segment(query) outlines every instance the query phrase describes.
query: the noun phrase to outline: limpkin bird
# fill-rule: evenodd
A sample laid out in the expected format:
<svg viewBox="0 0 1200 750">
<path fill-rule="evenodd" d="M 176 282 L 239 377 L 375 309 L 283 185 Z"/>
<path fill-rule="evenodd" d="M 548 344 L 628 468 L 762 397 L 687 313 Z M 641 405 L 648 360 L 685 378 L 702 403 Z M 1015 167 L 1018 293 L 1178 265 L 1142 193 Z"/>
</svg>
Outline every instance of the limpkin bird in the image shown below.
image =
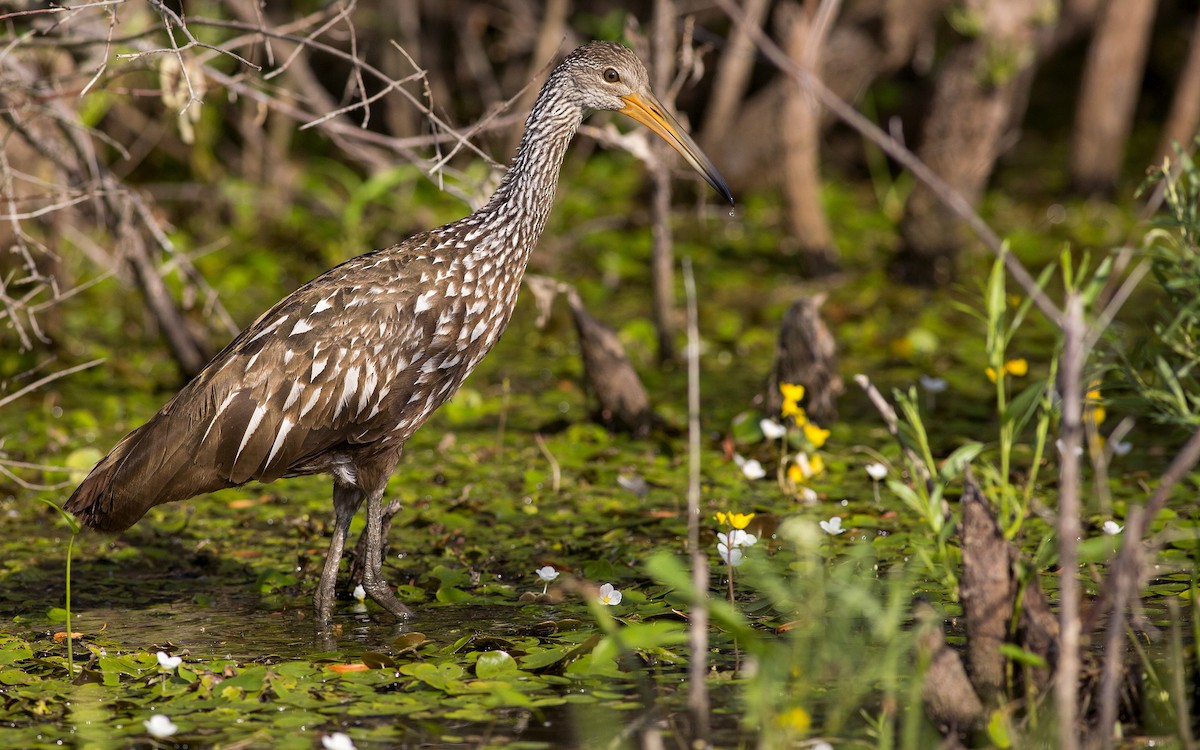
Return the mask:
<svg viewBox="0 0 1200 750">
<path fill-rule="evenodd" d="M 64 506 L 89 527 L 112 532 L 125 530 L 154 506 L 246 483 L 319 473 L 332 474 L 335 527 L 314 600 L 318 625 L 328 625 L 333 610 L 337 572 L 351 521 L 365 499 L 367 508 L 366 553 L 362 585 L 373 601 L 400 618 L 413 614 L 396 597 L 382 576 L 382 495 L 407 439 L 452 395 L 498 339 L 511 317 L 528 258 L 546 223 L 566 148 L 589 110 L 615 110 L 643 123 L 672 145 L 729 202 L 732 195 L 714 166 L 650 91 L 644 66 L 629 50 L 612 42 L 592 42 L 573 51 L 552 71 L 534 104 L 511 167 L 486 205 L 462 219 L 344 262 L 290 294 L 245 329 L 147 423 L 127 435 L 96 465 Z"/>
</svg>

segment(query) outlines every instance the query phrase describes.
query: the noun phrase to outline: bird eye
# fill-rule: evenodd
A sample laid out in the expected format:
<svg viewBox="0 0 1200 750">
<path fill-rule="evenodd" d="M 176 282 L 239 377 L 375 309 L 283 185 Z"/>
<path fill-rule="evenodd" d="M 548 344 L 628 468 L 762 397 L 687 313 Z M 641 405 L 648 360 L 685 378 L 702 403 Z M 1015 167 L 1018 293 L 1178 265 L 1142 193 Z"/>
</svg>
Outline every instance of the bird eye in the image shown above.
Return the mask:
<svg viewBox="0 0 1200 750">
<path fill-rule="evenodd" d="M 611 83 L 616 83 L 620 81 L 620 73 L 614 68 L 609 67 L 603 73 L 603 77 L 606 82 Z"/>
</svg>

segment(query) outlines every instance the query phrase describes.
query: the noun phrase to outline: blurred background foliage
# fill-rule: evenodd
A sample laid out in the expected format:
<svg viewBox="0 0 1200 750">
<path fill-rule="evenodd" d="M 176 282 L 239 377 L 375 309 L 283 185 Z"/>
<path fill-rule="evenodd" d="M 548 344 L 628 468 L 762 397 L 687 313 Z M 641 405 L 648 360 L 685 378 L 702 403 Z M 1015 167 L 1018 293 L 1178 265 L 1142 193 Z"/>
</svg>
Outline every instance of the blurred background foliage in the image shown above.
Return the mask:
<svg viewBox="0 0 1200 750">
<path fill-rule="evenodd" d="M 729 386 L 710 408 L 717 424 L 742 411 L 762 386 L 783 313 L 798 296 L 828 290 L 824 311 L 843 354 L 845 372 L 866 370 L 884 385 L 910 383 L 921 373 L 947 375 L 955 389 L 985 394 L 989 386 L 969 376 L 988 356 L 967 314 L 933 301 L 974 299 L 991 256 L 907 174 L 853 130 L 807 105 L 812 100 L 751 44 L 727 11 L 734 6 L 833 89 L 918 152 L 993 225 L 1025 264 L 1040 269 L 1067 247 L 1076 255 L 1142 247 L 1140 216 L 1154 211 L 1162 192 L 1133 197 L 1148 168 L 1196 130 L 1196 9 L 1188 4 L 1086 0 L 1021 2 L 928 0 L 906 6 L 872 0 L 841 4 L 751 0 L 742 3 L 386 2 L 246 6 L 240 3 L 122 4 L 68 10 L 18 2 L 3 12 L 3 191 L 8 219 L 0 224 L 0 399 L 54 373 L 101 358 L 105 363 L 0 405 L 1 448 L 9 458 L 39 462 L 65 446 L 120 432 L 138 422 L 260 311 L 334 263 L 463 215 L 486 198 L 514 145 L 530 100 L 549 62 L 589 37 L 620 39 L 636 47 L 733 187 L 739 206 L 727 214 L 695 179 L 674 186 L 674 254 L 697 260 L 708 379 Z M 620 136 L 609 117 L 588 122 L 565 164 L 559 200 L 531 268 L 575 284 L 588 305 L 614 328 L 667 417 L 681 417 L 680 369 L 661 341 L 679 337 L 678 283 L 667 286 L 675 316 L 656 320 L 652 192 L 643 133 Z M 532 394 L 554 388 L 585 409 L 576 344 L 563 314 L 536 331 L 532 303 L 523 302 L 510 333 L 469 384 L 478 392 Z M 1154 317 L 1161 293 L 1141 288 L 1110 333 L 1120 353 L 1158 326 L 1183 337 L 1171 346 L 1189 348 L 1190 329 Z M 1129 92 L 1109 91 L 1098 110 L 1092 89 L 1113 55 L 1128 63 Z M 1034 316 L 1020 345 L 1050 353 L 1056 333 Z M 1133 380 L 1154 369 L 1154 352 L 1128 362 Z M 1159 271 L 1181 253 L 1156 244 Z M 555 420 L 553 405 L 529 418 L 534 426 Z"/>
</svg>

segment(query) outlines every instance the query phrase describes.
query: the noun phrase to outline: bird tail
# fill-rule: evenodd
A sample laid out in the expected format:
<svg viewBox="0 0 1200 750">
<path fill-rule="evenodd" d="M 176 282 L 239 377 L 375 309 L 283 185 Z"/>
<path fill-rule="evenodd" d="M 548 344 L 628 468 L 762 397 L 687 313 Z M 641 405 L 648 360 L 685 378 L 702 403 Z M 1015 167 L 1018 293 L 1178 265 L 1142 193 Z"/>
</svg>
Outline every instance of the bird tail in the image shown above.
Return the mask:
<svg viewBox="0 0 1200 750">
<path fill-rule="evenodd" d="M 91 528 L 114 532 L 124 530 L 133 524 L 149 509 L 150 504 L 135 510 L 131 509 L 131 499 L 121 479 L 123 465 L 130 454 L 136 452 L 138 445 L 142 442 L 143 434 L 152 424 L 148 423 L 125 437 L 96 465 L 67 501 L 63 508 L 75 515 L 81 523 Z M 143 503 L 132 503 L 139 506 Z"/>
<path fill-rule="evenodd" d="M 130 527 L 154 506 L 230 486 L 231 482 L 218 480 L 214 472 L 204 470 L 197 460 L 195 449 L 200 437 L 191 430 L 177 430 L 169 413 L 163 411 L 120 441 L 92 470 L 67 501 L 63 508 L 75 515 L 86 526 L 103 531 L 118 532 Z"/>
</svg>

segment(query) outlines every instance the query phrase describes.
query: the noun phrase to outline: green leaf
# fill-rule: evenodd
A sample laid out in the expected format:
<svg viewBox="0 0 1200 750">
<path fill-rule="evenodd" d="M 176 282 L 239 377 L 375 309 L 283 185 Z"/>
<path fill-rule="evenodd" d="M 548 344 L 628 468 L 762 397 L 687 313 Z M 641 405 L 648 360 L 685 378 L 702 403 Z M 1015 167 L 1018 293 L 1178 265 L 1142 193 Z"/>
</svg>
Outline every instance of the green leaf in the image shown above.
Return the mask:
<svg viewBox="0 0 1200 750">
<path fill-rule="evenodd" d="M 1002 710 L 998 709 L 992 712 L 987 725 L 987 733 L 992 744 L 999 748 L 1004 749 L 1013 747 L 1009 729 L 1009 723 L 1007 717 Z"/>
<path fill-rule="evenodd" d="M 482 701 L 485 706 L 493 708 L 500 707 L 532 707 L 533 699 L 516 688 L 513 683 L 501 681 L 489 681 L 479 680 L 467 686 L 470 691 L 483 693 Z"/>
<path fill-rule="evenodd" d="M 20 669 L 12 668 L 0 670 L 0 684 L 9 685 L 31 684 L 38 681 L 38 678 Z"/>
<path fill-rule="evenodd" d="M 1033 294 L 1023 298 L 1015 311 L 1006 336 L 1005 345 L 1007 346 L 1024 320 L 1032 306 L 1034 299 Z M 1048 264 L 1039 275 L 1036 281 L 1038 290 L 1044 290 L 1056 268 L 1054 264 Z"/>
<path fill-rule="evenodd" d="M 1042 378 L 1031 383 L 1010 401 L 1001 418 L 1003 423 L 1013 425 L 1013 435 L 1018 435 L 1036 412 L 1041 403 L 1047 382 Z"/>
<path fill-rule="evenodd" d="M 395 668 L 396 662 L 389 656 L 383 653 L 367 651 L 361 654 L 360 658 L 363 663 L 371 669 Z"/>
<path fill-rule="evenodd" d="M 429 686 L 444 692 L 458 692 L 466 688 L 461 681 L 464 671 L 460 665 L 447 662 L 436 664 L 425 662 L 421 663 L 401 665 L 399 672 L 409 675 Z"/>
<path fill-rule="evenodd" d="M 1104 534 L 1081 541 L 1078 546 L 1078 557 L 1081 564 L 1089 564 L 1102 563 L 1111 559 L 1116 553 L 1120 545 L 1120 537 Z"/>
<path fill-rule="evenodd" d="M 475 667 L 476 676 L 481 679 L 509 679 L 521 673 L 516 662 L 506 651 L 488 651 L 479 655 Z"/>
<path fill-rule="evenodd" d="M 679 621 L 660 619 L 649 622 L 630 624 L 620 630 L 619 637 L 623 647 L 648 651 L 670 646 L 686 643 L 688 638 L 685 624 Z"/>
<path fill-rule="evenodd" d="M 519 659 L 519 664 L 522 669 L 529 670 L 538 670 L 559 662 L 563 660 L 569 651 L 568 647 L 553 647 L 529 653 Z"/>
<path fill-rule="evenodd" d="M 266 675 L 266 666 L 254 665 L 242 669 L 240 673 L 224 680 L 219 684 L 223 689 L 236 688 L 251 693 L 260 692 L 263 688 Z"/>
<path fill-rule="evenodd" d="M 1024 665 L 1036 668 L 1047 668 L 1048 664 L 1044 658 L 1037 654 L 1026 650 L 1014 644 L 1004 643 L 997 648 L 1001 654 L 1010 660 Z"/>
<path fill-rule="evenodd" d="M 949 482 L 963 473 L 972 460 L 977 457 L 983 449 L 984 445 L 978 442 L 972 442 L 959 447 L 946 458 L 939 470 L 939 475 L 944 482 Z"/>
<path fill-rule="evenodd" d="M 425 634 L 414 631 L 402 635 L 395 639 L 393 643 L 393 649 L 400 651 L 415 648 L 429 641 Z"/>
<path fill-rule="evenodd" d="M 31 658 L 33 654 L 32 650 L 28 643 L 23 640 L 14 637 L 5 639 L 0 646 L 0 666 L 5 666 L 26 659 Z"/>
<path fill-rule="evenodd" d="M 739 414 L 732 420 L 731 427 L 732 437 L 735 444 L 740 445 L 752 445 L 761 442 L 764 438 L 760 425 L 760 415 L 755 411 L 747 411 Z"/>
<path fill-rule="evenodd" d="M 68 526 L 73 534 L 78 534 L 81 529 L 81 526 L 74 516 L 57 504 L 48 498 L 39 496 L 38 500 L 56 511 Z"/>
<path fill-rule="evenodd" d="M 993 263 L 987 282 L 985 297 L 985 308 L 987 316 L 987 338 L 986 349 L 989 355 L 989 364 L 996 366 L 1003 356 L 1002 347 L 997 344 L 1003 340 L 1002 324 L 1006 306 L 1004 257 L 1008 251 L 1006 243 Z"/>
<path fill-rule="evenodd" d="M 889 478 L 886 483 L 890 491 L 898 497 L 907 505 L 923 517 L 925 517 L 927 510 L 925 504 L 911 487 L 896 479 Z"/>
<path fill-rule="evenodd" d="M 472 594 L 449 584 L 444 584 L 438 588 L 435 597 L 437 601 L 450 604 L 467 602 L 474 598 Z"/>
</svg>

